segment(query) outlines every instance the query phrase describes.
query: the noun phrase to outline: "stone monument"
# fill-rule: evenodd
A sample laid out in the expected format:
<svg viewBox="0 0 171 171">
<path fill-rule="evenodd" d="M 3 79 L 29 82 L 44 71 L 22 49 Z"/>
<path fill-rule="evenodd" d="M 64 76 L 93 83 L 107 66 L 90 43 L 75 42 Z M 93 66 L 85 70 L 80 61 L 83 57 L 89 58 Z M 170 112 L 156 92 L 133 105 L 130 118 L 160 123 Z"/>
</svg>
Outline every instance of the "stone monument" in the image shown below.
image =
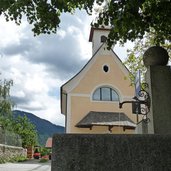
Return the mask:
<svg viewBox="0 0 171 171">
<path fill-rule="evenodd" d="M 171 133 L 171 68 L 170 66 L 166 66 L 168 62 L 169 56 L 167 52 L 164 48 L 158 46 L 154 46 L 150 48 L 144 53 L 143 59 L 144 63 L 144 64 L 147 68 L 147 70 L 145 78 L 148 85 L 148 89 L 151 103 L 150 107 L 150 111 L 147 116 L 149 118 L 148 127 L 148 132 L 146 133 L 162 134 L 166 134 Z"/>
</svg>

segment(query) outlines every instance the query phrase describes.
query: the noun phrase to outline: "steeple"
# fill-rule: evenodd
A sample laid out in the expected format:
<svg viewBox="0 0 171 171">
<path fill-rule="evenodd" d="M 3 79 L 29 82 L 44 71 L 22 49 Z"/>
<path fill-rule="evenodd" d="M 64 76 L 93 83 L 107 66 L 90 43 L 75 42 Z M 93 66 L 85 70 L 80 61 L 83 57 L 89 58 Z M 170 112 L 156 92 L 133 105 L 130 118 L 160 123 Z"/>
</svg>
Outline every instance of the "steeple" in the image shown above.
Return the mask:
<svg viewBox="0 0 171 171">
<path fill-rule="evenodd" d="M 97 28 L 91 27 L 89 38 L 89 42 L 92 42 L 92 55 L 94 55 L 94 54 L 99 48 L 106 40 L 106 38 L 107 38 L 110 31 L 110 27 Z"/>
</svg>

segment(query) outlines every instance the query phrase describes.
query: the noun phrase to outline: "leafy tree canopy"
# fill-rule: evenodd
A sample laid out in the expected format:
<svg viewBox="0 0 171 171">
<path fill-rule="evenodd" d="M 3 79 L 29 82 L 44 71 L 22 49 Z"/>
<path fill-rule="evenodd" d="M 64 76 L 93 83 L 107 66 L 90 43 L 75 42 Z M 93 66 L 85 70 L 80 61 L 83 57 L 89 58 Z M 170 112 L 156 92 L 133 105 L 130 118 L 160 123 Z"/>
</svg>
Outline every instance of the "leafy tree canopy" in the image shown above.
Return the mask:
<svg viewBox="0 0 171 171">
<path fill-rule="evenodd" d="M 170 0 L 93 0 L 81 0 L 77 1 L 73 0 L 0 0 L 0 15 L 4 15 L 7 21 L 14 20 L 19 25 L 23 16 L 26 16 L 28 23 L 33 25 L 33 31 L 36 36 L 42 33 L 46 33 L 50 34 L 51 32 L 55 33 L 60 23 L 60 15 L 64 12 L 74 13 L 75 8 L 81 9 L 85 9 L 88 14 L 92 14 L 93 8 L 95 2 L 101 7 L 95 26 L 104 25 L 110 25 L 112 28 L 111 33 L 110 31 L 108 42 L 110 47 L 114 43 L 119 42 L 123 43 L 129 40 L 134 41 L 137 37 L 142 39 L 146 32 L 149 32 L 151 28 L 155 30 L 156 34 L 156 43 L 171 39 L 170 30 L 171 32 L 171 16 L 170 18 L 171 9 Z"/>
<path fill-rule="evenodd" d="M 12 103 L 10 99 L 10 88 L 13 84 L 13 81 L 11 80 L 0 80 L 0 125 L 5 128 L 10 127 L 10 123 L 11 123 L 10 121 L 12 117 L 12 113 L 11 111 L 12 107 Z"/>
<path fill-rule="evenodd" d="M 13 128 L 14 132 L 20 135 L 22 140 L 22 146 L 24 147 L 32 145 L 36 145 L 37 143 L 37 132 L 34 125 L 30 122 L 28 118 L 25 116 L 23 117 L 19 116 L 13 120 Z"/>
<path fill-rule="evenodd" d="M 135 44 L 134 42 L 134 47 L 132 49 L 128 49 L 127 52 L 128 52 L 128 56 L 125 60 L 124 63 L 127 67 L 129 70 L 131 74 L 130 73 L 130 78 L 132 82 L 133 85 L 134 83 L 135 76 L 138 70 L 142 71 L 141 72 L 142 83 L 143 81 L 144 83 L 144 76 L 146 71 L 146 67 L 144 66 L 143 59 L 144 52 L 150 47 L 154 45 L 155 45 L 155 31 L 153 30 L 152 29 L 149 33 L 145 34 L 144 39 L 136 39 Z M 159 45 L 165 48 L 167 51 L 170 57 L 169 61 L 171 62 L 171 42 L 167 41 L 164 42 L 166 43 L 160 43 Z"/>
<path fill-rule="evenodd" d="M 13 81 L 11 80 L 0 80 L 0 126 L 5 130 L 7 130 L 16 133 L 21 136 L 22 141 L 22 145 L 23 147 L 37 144 L 37 133 L 35 129 L 35 127 L 29 120 L 26 116 L 22 117 L 19 116 L 16 118 L 13 117 L 12 112 L 13 103 L 11 102 L 10 95 L 10 89 L 13 84 Z"/>
</svg>

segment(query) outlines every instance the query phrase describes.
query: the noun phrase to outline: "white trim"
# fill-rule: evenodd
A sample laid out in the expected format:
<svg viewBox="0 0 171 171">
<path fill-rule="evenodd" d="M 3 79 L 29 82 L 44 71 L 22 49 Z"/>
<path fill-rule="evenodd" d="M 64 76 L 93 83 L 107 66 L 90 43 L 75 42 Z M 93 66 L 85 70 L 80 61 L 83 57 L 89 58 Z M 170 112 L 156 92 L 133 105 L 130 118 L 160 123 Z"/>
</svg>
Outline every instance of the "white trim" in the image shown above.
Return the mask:
<svg viewBox="0 0 171 171">
<path fill-rule="evenodd" d="M 102 70 L 105 74 L 109 74 L 110 72 L 110 64 L 106 63 L 105 62 L 102 66 Z M 104 70 L 104 66 L 107 66 L 108 67 L 108 71 L 106 73 Z"/>
<path fill-rule="evenodd" d="M 83 97 L 90 97 L 90 94 L 86 94 L 76 93 L 70 93 L 70 96 Z"/>
<path fill-rule="evenodd" d="M 70 122 L 71 120 L 71 98 L 70 94 L 68 94 L 67 99 L 67 113 L 66 117 L 67 117 L 66 129 L 66 133 L 70 133 L 71 131 L 71 126 Z"/>
<path fill-rule="evenodd" d="M 128 80 L 129 79 L 128 75 L 129 76 L 130 73 L 129 72 L 125 65 L 123 64 L 120 58 L 116 55 L 114 51 L 111 50 L 110 53 L 111 51 L 111 55 L 116 63 L 118 65 L 116 66 L 120 66 L 119 67 L 124 74 L 124 75 L 128 77 Z M 114 55 L 112 55 L 112 54 L 113 54 Z"/>
<path fill-rule="evenodd" d="M 136 129 L 137 125 L 129 121 L 112 121 L 114 122 L 110 121 L 112 122 L 107 122 L 108 125 L 117 126 L 128 126 L 135 127 Z M 107 124 L 105 122 L 101 122 L 97 123 L 99 122 L 93 123 L 92 121 L 92 125 L 99 125 L 97 126 Z"/>
<path fill-rule="evenodd" d="M 121 101 L 102 101 L 92 100 L 89 102 L 94 103 L 104 103 L 102 104 L 106 103 L 110 103 L 117 104 Z"/>
<path fill-rule="evenodd" d="M 63 86 L 63 90 L 64 90 L 68 93 L 72 91 L 80 82 L 92 66 L 99 57 L 104 56 L 104 54 L 102 54 L 103 48 L 106 47 L 106 43 L 103 44 L 103 45 L 97 52 L 88 62 L 84 68 L 73 78 L 67 83 Z M 128 70 L 126 68 L 123 63 L 119 60 L 115 53 L 111 50 L 105 50 L 109 52 L 108 53 L 107 55 L 111 56 L 109 55 L 111 55 L 114 60 L 121 70 L 124 74 L 126 76 L 130 75 L 129 74 Z"/>
<path fill-rule="evenodd" d="M 108 43 L 104 43 L 103 45 L 99 50 L 96 55 L 99 56 L 106 56 L 104 55 L 111 56 L 113 58 L 117 65 L 121 70 L 124 74 L 125 76 L 129 76 L 129 72 L 126 67 L 122 62 L 121 60 L 113 50 L 107 50 L 108 45 L 106 44 Z M 104 49 L 105 47 L 105 51 Z"/>
<path fill-rule="evenodd" d="M 84 77 L 91 67 L 95 62 L 96 61 L 96 57 L 94 58 L 92 58 L 90 62 L 87 64 L 85 68 L 83 68 L 83 70 L 79 73 L 77 73 L 79 74 L 74 77 L 76 78 L 71 79 L 67 84 L 63 86 L 63 89 L 68 93 L 72 91 L 80 82 Z"/>
</svg>

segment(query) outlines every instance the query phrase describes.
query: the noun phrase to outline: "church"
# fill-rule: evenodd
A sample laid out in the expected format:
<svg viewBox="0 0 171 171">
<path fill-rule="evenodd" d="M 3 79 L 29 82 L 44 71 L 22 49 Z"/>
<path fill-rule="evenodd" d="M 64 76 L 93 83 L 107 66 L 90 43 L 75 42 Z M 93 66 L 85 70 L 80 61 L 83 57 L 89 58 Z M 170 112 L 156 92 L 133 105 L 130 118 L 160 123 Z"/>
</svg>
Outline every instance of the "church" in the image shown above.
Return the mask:
<svg viewBox="0 0 171 171">
<path fill-rule="evenodd" d="M 66 133 L 95 134 L 104 134 L 108 133 L 115 134 L 131 134 L 135 133 L 136 125 L 136 118 L 135 114 L 132 114 L 132 106 L 129 104 L 125 104 L 123 109 L 119 109 L 119 102 L 130 100 L 134 97 L 135 91 L 134 87 L 131 86 L 131 82 L 129 78 L 129 71 L 112 49 L 108 50 L 106 40 L 110 30 L 110 28 L 94 28 L 92 27 L 90 31 L 89 42 L 92 42 L 92 57 L 85 65 L 76 75 L 61 86 L 61 113 L 65 115 L 65 119 Z"/>
</svg>

